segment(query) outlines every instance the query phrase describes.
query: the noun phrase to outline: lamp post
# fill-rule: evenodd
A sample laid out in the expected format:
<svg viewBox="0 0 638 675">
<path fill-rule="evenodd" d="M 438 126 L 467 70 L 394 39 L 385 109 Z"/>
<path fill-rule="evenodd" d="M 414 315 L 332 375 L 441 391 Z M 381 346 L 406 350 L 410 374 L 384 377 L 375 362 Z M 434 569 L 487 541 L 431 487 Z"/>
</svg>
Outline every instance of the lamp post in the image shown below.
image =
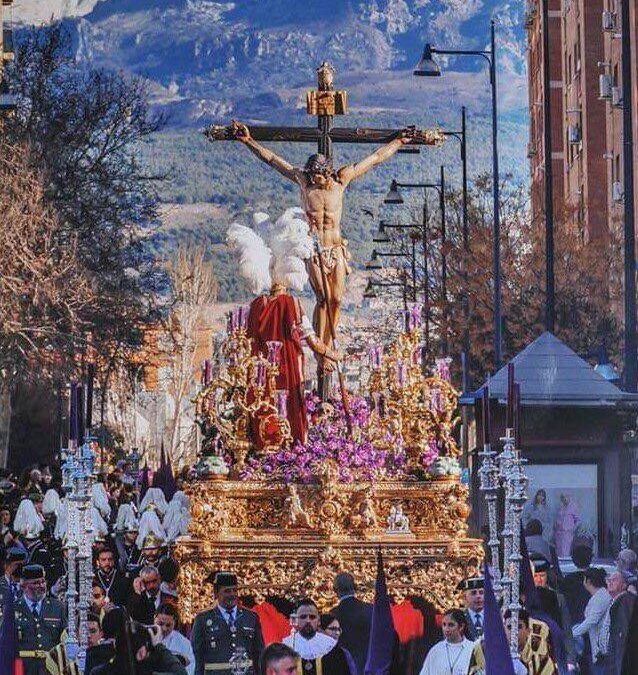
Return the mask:
<svg viewBox="0 0 638 675">
<path fill-rule="evenodd" d="M 432 77 L 440 77 L 442 73 L 440 67 L 433 58 L 433 54 L 480 56 L 488 62 L 489 66 L 492 101 L 492 142 L 493 164 L 493 277 L 494 287 L 493 291 L 494 303 L 494 352 L 496 369 L 500 368 L 502 361 L 501 284 L 500 239 L 500 188 L 498 148 L 498 124 L 496 61 L 495 22 L 491 20 L 490 36 L 491 48 L 487 50 L 446 50 L 433 48 L 429 43 L 425 45 L 422 57 L 413 72 L 415 76 Z"/>
<path fill-rule="evenodd" d="M 410 258 L 410 253 L 398 251 L 378 251 L 377 249 L 373 249 L 371 259 L 365 264 L 365 268 L 370 271 L 378 271 L 382 269 L 382 265 L 378 258 L 387 257 L 401 257 Z M 404 286 L 403 302 L 404 300 L 404 308 L 407 312 L 408 307 L 407 292 L 407 271 L 404 267 L 403 272 L 403 280 L 400 285 Z M 412 296 L 416 297 L 416 270 L 414 265 L 412 265 L 413 274 L 412 283 L 413 291 Z M 373 285 L 384 285 L 378 282 Z"/>
<path fill-rule="evenodd" d="M 638 381 L 638 348 L 636 330 L 636 275 L 635 252 L 634 195 L 633 141 L 632 90 L 632 66 L 631 21 L 629 0 L 622 0 L 621 16 L 622 50 L 623 121 L 624 219 L 624 358 L 624 384 L 627 391 L 636 392 Z"/>
<path fill-rule="evenodd" d="M 417 183 L 404 183 L 393 180 L 389 191 L 384 200 L 384 204 L 395 205 L 403 204 L 404 200 L 399 189 L 423 189 L 424 193 L 423 212 L 423 219 L 421 224 L 410 225 L 405 227 L 417 227 L 421 229 L 424 266 L 424 316 L 426 344 L 429 348 L 429 323 L 430 316 L 428 262 L 428 210 L 427 193 L 428 189 L 434 189 L 438 192 L 441 215 L 441 239 L 442 267 L 441 271 L 443 320 L 443 338 L 442 349 L 445 356 L 447 349 L 447 268 L 446 235 L 445 182 L 445 167 L 440 166 L 440 183 L 425 182 Z"/>
</svg>

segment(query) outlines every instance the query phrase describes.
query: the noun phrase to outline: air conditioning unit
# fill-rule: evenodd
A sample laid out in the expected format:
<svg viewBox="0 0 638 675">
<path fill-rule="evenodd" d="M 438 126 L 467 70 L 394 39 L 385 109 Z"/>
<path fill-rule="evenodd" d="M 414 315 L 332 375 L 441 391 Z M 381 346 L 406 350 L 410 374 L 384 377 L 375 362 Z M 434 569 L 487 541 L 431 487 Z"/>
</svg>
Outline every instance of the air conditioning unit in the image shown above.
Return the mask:
<svg viewBox="0 0 638 675">
<path fill-rule="evenodd" d="M 614 31 L 616 23 L 616 16 L 614 12 L 608 11 L 602 11 L 602 26 L 604 31 Z"/>
<path fill-rule="evenodd" d="M 622 183 L 617 181 L 612 183 L 612 197 L 613 201 L 618 202 L 623 201 L 624 197 L 624 192 Z"/>
<path fill-rule="evenodd" d="M 599 77 L 599 99 L 604 100 L 610 100 L 612 97 L 612 80 L 610 74 L 601 74 Z"/>
<path fill-rule="evenodd" d="M 570 125 L 568 128 L 568 140 L 570 144 L 575 145 L 580 143 L 582 139 L 581 129 L 579 125 Z"/>
<path fill-rule="evenodd" d="M 623 95 L 622 88 L 617 86 L 612 88 L 612 92 L 611 99 L 612 105 L 618 107 L 622 107 L 623 101 Z"/>
</svg>

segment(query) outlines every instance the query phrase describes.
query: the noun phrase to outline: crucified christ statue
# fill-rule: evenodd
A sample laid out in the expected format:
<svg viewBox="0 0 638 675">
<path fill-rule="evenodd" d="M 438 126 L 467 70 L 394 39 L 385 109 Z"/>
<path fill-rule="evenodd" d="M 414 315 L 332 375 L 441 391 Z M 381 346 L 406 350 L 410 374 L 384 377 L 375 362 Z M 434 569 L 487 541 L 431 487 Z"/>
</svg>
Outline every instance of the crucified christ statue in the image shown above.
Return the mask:
<svg viewBox="0 0 638 675">
<path fill-rule="evenodd" d="M 418 132 L 412 128 L 405 129 L 393 140 L 362 160 L 335 170 L 330 159 L 320 153 L 311 155 L 303 168 L 297 168 L 252 138 L 247 126 L 234 121 L 231 127 L 233 137 L 242 143 L 262 161 L 299 186 L 301 195 L 301 203 L 313 234 L 318 240 L 318 250 L 306 263 L 311 285 L 317 300 L 313 317 L 313 324 L 316 335 L 329 347 L 333 347 L 333 336 L 338 326 L 345 289 L 350 257 L 346 240 L 342 237 L 341 226 L 344 193 L 350 183 L 393 156 L 401 147 L 411 142 Z M 319 372 L 330 368 L 329 362 L 319 357 Z"/>
</svg>

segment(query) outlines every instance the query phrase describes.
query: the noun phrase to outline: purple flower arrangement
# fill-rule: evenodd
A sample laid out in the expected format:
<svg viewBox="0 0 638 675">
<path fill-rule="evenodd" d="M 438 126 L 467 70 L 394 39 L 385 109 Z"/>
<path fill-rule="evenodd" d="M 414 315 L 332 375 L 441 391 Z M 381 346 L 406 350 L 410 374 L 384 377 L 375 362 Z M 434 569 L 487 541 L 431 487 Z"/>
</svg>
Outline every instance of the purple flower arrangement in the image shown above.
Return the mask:
<svg viewBox="0 0 638 675">
<path fill-rule="evenodd" d="M 401 478 L 406 477 L 406 455 L 401 437 L 392 436 L 373 443 L 368 433 L 368 425 L 370 421 L 370 409 L 366 400 L 361 397 L 351 397 L 350 402 L 350 414 L 353 430 L 352 437 L 348 433 L 342 402 L 334 400 L 324 404 L 316 395 L 307 395 L 307 408 L 311 423 L 306 444 L 297 443 L 292 449 L 283 449 L 266 457 L 255 457 L 248 460 L 246 469 L 242 475 L 243 479 L 267 477 L 288 483 L 292 482 L 309 483 L 315 482 L 320 474 L 322 464 L 328 460 L 333 460 L 339 465 L 339 477 L 342 482 L 369 481 L 384 477 Z"/>
</svg>

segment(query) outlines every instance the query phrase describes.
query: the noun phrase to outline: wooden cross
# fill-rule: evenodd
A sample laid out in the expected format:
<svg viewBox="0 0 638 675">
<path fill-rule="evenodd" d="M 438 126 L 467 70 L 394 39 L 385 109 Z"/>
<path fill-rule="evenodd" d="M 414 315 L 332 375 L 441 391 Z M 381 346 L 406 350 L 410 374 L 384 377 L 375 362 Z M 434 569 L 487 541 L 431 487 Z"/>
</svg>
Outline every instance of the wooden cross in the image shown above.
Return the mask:
<svg viewBox="0 0 638 675">
<path fill-rule="evenodd" d="M 325 61 L 318 70 L 318 89 L 307 93 L 307 113 L 317 117 L 317 127 L 272 126 L 262 125 L 248 127 L 251 136 L 255 141 L 294 142 L 317 142 L 318 152 L 331 159 L 333 155 L 333 143 L 372 144 L 386 144 L 398 137 L 403 130 L 395 129 L 333 127 L 334 116 L 346 114 L 348 105 L 347 92 L 342 90 L 334 90 L 334 69 Z M 415 136 L 409 145 L 440 145 L 446 137 L 439 129 L 416 131 Z M 210 125 L 204 132 L 209 140 L 214 141 L 235 140 L 235 135 L 231 126 Z"/>
</svg>

